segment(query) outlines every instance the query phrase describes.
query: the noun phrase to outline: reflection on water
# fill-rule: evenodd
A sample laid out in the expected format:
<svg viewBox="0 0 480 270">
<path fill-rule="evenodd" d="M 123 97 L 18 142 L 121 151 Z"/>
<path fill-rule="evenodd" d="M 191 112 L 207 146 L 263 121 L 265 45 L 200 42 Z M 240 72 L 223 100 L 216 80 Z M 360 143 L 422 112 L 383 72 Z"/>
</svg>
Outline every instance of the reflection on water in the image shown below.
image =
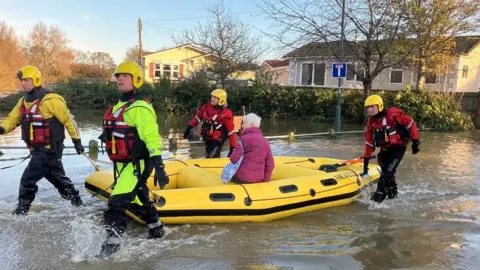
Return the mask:
<svg viewBox="0 0 480 270">
<path fill-rule="evenodd" d="M 193 269 L 430 269 L 474 269 L 480 261 L 479 183 L 480 175 L 480 132 L 447 134 L 421 132 L 421 153 L 412 156 L 410 147 L 398 171 L 399 198 L 375 205 L 368 200 L 370 191 L 366 191 L 356 204 L 307 213 L 267 223 L 217 224 L 168 226 L 166 239 L 160 241 L 148 240 L 146 228 L 134 222 L 129 223 L 122 251 L 110 260 L 100 261 L 92 258 L 104 238 L 101 216 L 106 204 L 89 195 L 83 187 L 85 177 L 95 170 L 84 157 L 75 155 L 64 156 L 66 172 L 80 190 L 87 207 L 76 209 L 61 198 L 47 181 L 39 181 L 39 191 L 29 217 L 12 218 L 10 212 L 14 208 L 20 176 L 27 162 L 2 172 L 0 199 L 0 264 L 6 269 Z M 271 140 L 272 150 L 275 155 L 308 156 L 325 156 L 346 159 L 363 155 L 363 138 L 359 133 L 335 138 L 325 137 L 298 139 L 292 144 L 282 140 Z M 291 130 L 300 133 L 328 131 L 334 124 L 318 124 L 295 121 L 280 121 L 264 120 L 261 125 L 266 135 L 285 135 Z M 74 113 L 80 126 L 84 143 L 99 136 L 101 128 L 101 112 Z M 159 115 L 158 120 L 162 136 L 166 140 L 170 127 L 177 131 L 177 136 L 181 136 L 190 118 Z M 203 157 L 202 144 L 192 148 L 182 148 L 173 153 L 167 151 L 164 155 L 184 158 Z M 0 137 L 0 145 L 21 145 L 19 130 Z M 4 150 L 5 154 L 1 159 L 27 155 L 24 150 Z M 16 162 L 2 161 L 2 167 Z M 102 169 L 111 169 L 108 165 L 101 164 Z M 100 155 L 100 159 L 107 159 L 106 155 Z M 348 129 L 360 129 L 357 125 Z M 229 149 L 224 149 L 224 157 Z M 68 139 L 65 144 L 72 145 Z"/>
</svg>

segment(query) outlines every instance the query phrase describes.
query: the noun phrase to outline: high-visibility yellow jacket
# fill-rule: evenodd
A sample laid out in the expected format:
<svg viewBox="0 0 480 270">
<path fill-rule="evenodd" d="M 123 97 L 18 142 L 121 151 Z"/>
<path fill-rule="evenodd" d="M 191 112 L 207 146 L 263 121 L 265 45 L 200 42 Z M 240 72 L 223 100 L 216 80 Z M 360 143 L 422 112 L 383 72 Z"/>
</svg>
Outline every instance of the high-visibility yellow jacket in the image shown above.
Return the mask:
<svg viewBox="0 0 480 270">
<path fill-rule="evenodd" d="M 71 114 L 63 97 L 54 93 L 46 93 L 41 100 L 39 107 L 39 113 L 46 119 L 54 118 L 60 122 L 66 129 L 72 139 L 80 139 L 80 134 L 76 123 L 72 114 Z M 21 124 L 21 113 L 20 109 L 24 101 L 25 109 L 29 110 L 36 100 L 27 101 L 26 97 L 21 97 L 18 101 L 16 105 L 0 125 L 5 130 L 5 134 L 11 132 Z M 41 88 L 36 91 L 46 91 Z"/>
<path fill-rule="evenodd" d="M 123 115 L 125 124 L 126 122 L 130 127 L 135 127 L 141 140 L 144 142 L 149 152 L 150 157 L 157 156 L 161 155 L 163 146 L 161 140 L 158 127 L 156 114 L 151 104 L 150 104 L 143 100 L 137 100 L 129 106 Z M 126 104 L 129 101 L 120 101 L 116 104 L 115 104 L 112 110 L 114 112 Z"/>
</svg>

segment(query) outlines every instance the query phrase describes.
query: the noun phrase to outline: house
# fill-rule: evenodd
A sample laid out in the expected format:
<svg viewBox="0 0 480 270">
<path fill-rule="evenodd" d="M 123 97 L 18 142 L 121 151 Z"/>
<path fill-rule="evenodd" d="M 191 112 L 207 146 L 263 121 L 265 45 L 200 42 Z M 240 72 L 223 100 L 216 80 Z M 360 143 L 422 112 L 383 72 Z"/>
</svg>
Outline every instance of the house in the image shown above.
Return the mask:
<svg viewBox="0 0 480 270">
<path fill-rule="evenodd" d="M 253 82 L 256 78 L 256 71 L 250 70 L 245 70 L 247 71 L 243 71 L 233 72 L 229 77 L 228 75 L 227 82 L 229 84 L 234 84 L 238 86 L 252 86 Z"/>
<path fill-rule="evenodd" d="M 150 83 L 157 81 L 162 77 L 169 78 L 173 81 L 179 81 L 202 68 L 202 67 L 211 56 L 208 52 L 197 46 L 189 44 L 188 44 L 166 49 L 152 53 L 143 55 L 143 63 L 145 75 L 145 82 Z"/>
<path fill-rule="evenodd" d="M 449 71 L 445 74 L 432 74 L 425 77 L 425 88 L 434 88 L 441 91 L 458 92 L 478 92 L 480 87 L 480 36 L 455 36 L 456 45 L 454 49 L 454 59 L 451 64 Z M 333 88 L 338 86 L 338 80 L 331 77 L 331 67 L 333 62 L 339 62 L 331 55 L 331 47 L 339 51 L 340 45 L 340 41 L 327 43 L 323 42 L 317 42 L 309 43 L 286 54 L 282 58 L 289 60 L 288 84 L 291 85 L 313 86 L 318 87 Z M 393 90 L 403 90 L 405 84 L 415 85 L 416 79 L 416 73 L 413 68 L 406 63 L 404 63 L 383 70 L 373 81 L 372 86 L 373 89 Z M 363 82 L 352 72 L 348 69 L 346 78 L 343 82 L 343 88 L 358 89 L 363 89 Z M 344 46 L 346 58 L 353 55 L 352 51 L 348 51 L 351 47 L 355 47 L 355 42 Z M 358 71 L 359 63 L 349 61 L 348 65 L 355 65 Z"/>
<path fill-rule="evenodd" d="M 288 84 L 288 76 L 289 60 L 287 59 L 285 60 L 266 60 L 260 67 L 259 72 L 271 76 L 271 83 L 273 84 L 286 85 Z"/>
<path fill-rule="evenodd" d="M 202 69 L 214 60 L 215 56 L 198 46 L 191 44 L 186 44 L 175 47 L 166 49 L 152 53 L 144 54 L 143 59 L 144 74 L 146 83 L 152 83 L 159 80 L 162 77 L 171 79 L 172 83 L 178 82 L 188 77 L 192 74 Z M 236 80 L 251 80 L 255 78 L 255 72 L 251 71 L 244 71 L 239 74 L 235 73 L 230 76 Z"/>
</svg>

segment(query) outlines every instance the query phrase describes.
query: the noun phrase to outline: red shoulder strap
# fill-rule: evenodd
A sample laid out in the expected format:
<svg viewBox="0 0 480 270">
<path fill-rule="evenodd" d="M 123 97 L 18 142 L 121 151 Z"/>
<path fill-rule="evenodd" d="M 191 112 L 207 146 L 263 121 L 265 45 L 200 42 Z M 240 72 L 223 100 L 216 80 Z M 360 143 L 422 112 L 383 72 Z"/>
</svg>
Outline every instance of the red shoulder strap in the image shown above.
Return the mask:
<svg viewBox="0 0 480 270">
<path fill-rule="evenodd" d="M 25 97 L 22 97 L 22 99 L 20 107 L 20 111 L 21 115 L 25 114 L 26 112 L 25 101 Z"/>
<path fill-rule="evenodd" d="M 106 117 L 111 114 L 113 109 L 113 105 L 112 107 L 111 105 L 104 115 L 104 118 L 108 118 Z"/>
<path fill-rule="evenodd" d="M 20 105 L 20 110 L 21 114 L 26 114 L 28 113 L 37 114 L 39 113 L 39 109 L 41 101 L 41 99 L 37 99 L 27 111 L 27 109 L 25 105 L 25 98 L 23 98 L 21 106 Z M 33 107 L 34 111 L 32 113 L 31 110 Z"/>
</svg>

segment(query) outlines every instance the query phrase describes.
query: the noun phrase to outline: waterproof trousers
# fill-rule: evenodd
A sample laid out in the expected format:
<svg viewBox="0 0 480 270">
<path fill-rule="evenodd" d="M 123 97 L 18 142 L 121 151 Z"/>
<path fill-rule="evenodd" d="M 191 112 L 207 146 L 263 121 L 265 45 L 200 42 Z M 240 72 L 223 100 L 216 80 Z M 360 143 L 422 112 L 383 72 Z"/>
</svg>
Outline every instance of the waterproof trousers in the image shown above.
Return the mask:
<svg viewBox="0 0 480 270">
<path fill-rule="evenodd" d="M 115 175 L 117 179 L 111 195 L 108 202 L 108 208 L 104 214 L 106 227 L 110 237 L 119 237 L 125 232 L 127 217 L 125 210 L 131 210 L 137 214 L 140 218 L 146 222 L 149 229 L 163 226 L 159 220 L 159 216 L 153 203 L 149 197 L 149 191 L 146 183 L 153 169 L 153 164 L 151 160 L 141 161 L 135 166 L 131 163 L 116 163 L 114 169 L 116 170 Z"/>
<path fill-rule="evenodd" d="M 222 152 L 223 143 L 216 140 L 207 140 L 205 141 L 206 153 L 206 158 L 220 158 L 221 150 Z"/>
<path fill-rule="evenodd" d="M 64 147 L 62 142 L 56 146 L 55 152 L 49 149 L 42 148 L 44 149 L 33 150 L 31 153 L 31 158 L 21 177 L 19 189 L 18 205 L 13 214 L 25 214 L 28 212 L 38 190 L 37 182 L 43 178 L 46 178 L 58 191 L 62 198 L 71 201 L 72 205 L 79 206 L 83 204 L 78 191 L 70 179 L 66 176 L 62 162 L 63 149 Z"/>
<path fill-rule="evenodd" d="M 382 148 L 378 156 L 378 162 L 381 168 L 382 172 L 378 183 L 376 192 L 373 195 L 371 199 L 379 203 L 386 199 L 388 196 L 388 199 L 393 199 L 397 197 L 397 186 L 395 178 L 396 170 L 401 162 L 403 158 L 407 148 L 402 146 L 397 147 Z"/>
</svg>

